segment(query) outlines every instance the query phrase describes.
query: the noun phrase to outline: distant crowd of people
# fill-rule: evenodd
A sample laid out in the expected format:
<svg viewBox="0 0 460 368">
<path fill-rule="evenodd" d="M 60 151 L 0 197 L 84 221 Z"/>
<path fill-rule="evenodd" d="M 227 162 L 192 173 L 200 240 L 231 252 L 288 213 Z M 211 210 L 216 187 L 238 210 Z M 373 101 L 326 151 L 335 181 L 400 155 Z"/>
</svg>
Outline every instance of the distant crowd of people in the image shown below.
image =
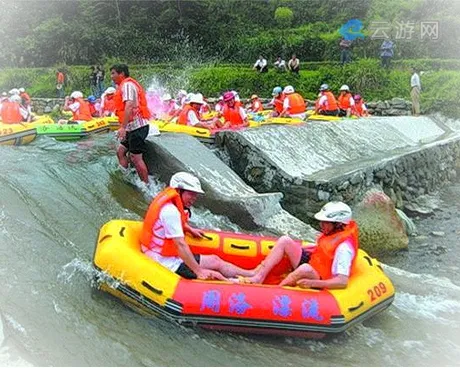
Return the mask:
<svg viewBox="0 0 460 368">
<path fill-rule="evenodd" d="M 273 66 L 276 71 L 283 72 L 289 71 L 298 74 L 300 69 L 300 62 L 295 53 L 287 63 L 281 56 L 278 56 L 273 64 Z M 381 64 L 383 68 L 390 68 L 392 59 L 394 56 L 394 51 L 395 43 L 389 38 L 385 38 L 380 47 L 380 52 Z M 339 43 L 340 53 L 340 64 L 344 65 L 352 62 L 352 54 L 351 50 L 353 45 L 353 41 L 342 38 Z M 259 55 L 259 57 L 254 64 L 253 69 L 261 73 L 268 72 L 269 66 L 267 60 L 263 55 Z"/>
<path fill-rule="evenodd" d="M 284 72 L 288 71 L 292 73 L 298 74 L 300 69 L 300 62 L 296 55 L 294 53 L 287 63 L 281 56 L 278 56 L 276 60 L 273 64 L 275 69 L 280 72 Z M 260 55 L 256 61 L 253 67 L 258 72 L 263 73 L 268 72 L 268 63 L 264 56 Z"/>
</svg>

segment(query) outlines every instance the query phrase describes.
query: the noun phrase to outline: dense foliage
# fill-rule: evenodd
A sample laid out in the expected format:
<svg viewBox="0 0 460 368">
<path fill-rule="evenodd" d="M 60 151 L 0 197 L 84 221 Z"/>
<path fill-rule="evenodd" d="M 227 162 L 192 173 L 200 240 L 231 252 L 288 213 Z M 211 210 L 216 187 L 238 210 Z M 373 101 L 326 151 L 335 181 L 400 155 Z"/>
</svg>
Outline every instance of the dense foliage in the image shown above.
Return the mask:
<svg viewBox="0 0 460 368">
<path fill-rule="evenodd" d="M 354 17 L 363 21 L 366 38 L 355 42 L 353 49 L 354 58 L 377 57 L 381 40 L 372 40 L 371 22 L 384 21 L 393 26 L 391 33 L 394 38 L 402 24 L 413 24 L 415 28 L 412 38 L 396 40 L 396 58 L 457 58 L 460 54 L 460 21 L 457 16 L 460 12 L 460 1 L 454 0 L 267 0 L 177 0 L 127 1 L 73 0 L 69 1 L 41 0 L 0 0 L 0 48 L 0 66 L 21 67 L 31 66 L 42 67 L 64 63 L 69 65 L 101 63 L 111 58 L 120 58 L 135 63 L 156 63 L 161 62 L 200 63 L 204 61 L 253 63 L 261 51 L 271 62 L 278 55 L 288 58 L 292 52 L 296 52 L 301 61 L 317 61 L 338 60 L 339 27 Z M 439 20 L 440 36 L 438 40 L 420 40 L 420 21 Z"/>
</svg>

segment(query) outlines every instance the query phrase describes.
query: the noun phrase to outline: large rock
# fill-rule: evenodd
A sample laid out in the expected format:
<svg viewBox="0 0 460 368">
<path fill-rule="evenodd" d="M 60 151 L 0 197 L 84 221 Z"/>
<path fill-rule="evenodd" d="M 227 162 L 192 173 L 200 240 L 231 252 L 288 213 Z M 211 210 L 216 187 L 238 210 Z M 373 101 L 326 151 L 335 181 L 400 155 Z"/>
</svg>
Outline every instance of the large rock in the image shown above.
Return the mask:
<svg viewBox="0 0 460 368">
<path fill-rule="evenodd" d="M 360 236 L 360 247 L 374 256 L 380 254 L 408 248 L 408 239 L 404 225 L 397 213 L 393 201 L 383 192 L 376 189 L 370 189 L 363 197 L 362 201 L 354 208 L 354 217 L 359 226 Z"/>
</svg>

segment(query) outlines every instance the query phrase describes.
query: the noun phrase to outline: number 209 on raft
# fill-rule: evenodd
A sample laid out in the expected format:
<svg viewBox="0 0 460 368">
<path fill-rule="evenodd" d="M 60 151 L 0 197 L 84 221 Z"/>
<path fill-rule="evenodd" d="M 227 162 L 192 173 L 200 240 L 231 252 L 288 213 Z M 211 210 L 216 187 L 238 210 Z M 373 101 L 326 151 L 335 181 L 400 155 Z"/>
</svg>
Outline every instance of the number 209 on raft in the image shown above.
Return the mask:
<svg viewBox="0 0 460 368">
<path fill-rule="evenodd" d="M 387 288 L 385 284 L 382 282 L 380 282 L 380 283 L 374 286 L 374 287 L 367 290 L 367 294 L 369 295 L 370 299 L 371 303 L 387 292 Z"/>
</svg>

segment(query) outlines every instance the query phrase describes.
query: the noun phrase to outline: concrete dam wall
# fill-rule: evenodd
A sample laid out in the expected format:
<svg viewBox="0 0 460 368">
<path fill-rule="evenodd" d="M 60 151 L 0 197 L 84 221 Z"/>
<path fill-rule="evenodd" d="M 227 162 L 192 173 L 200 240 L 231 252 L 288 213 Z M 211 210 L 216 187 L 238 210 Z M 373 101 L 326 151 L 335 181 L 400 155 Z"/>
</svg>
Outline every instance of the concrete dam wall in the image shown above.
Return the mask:
<svg viewBox="0 0 460 368">
<path fill-rule="evenodd" d="M 371 187 L 380 186 L 400 208 L 421 195 L 437 190 L 445 182 L 454 178 L 460 165 L 460 124 L 456 121 L 430 117 L 373 117 L 366 119 L 348 119 L 337 122 L 313 122 L 300 126 L 266 126 L 261 128 L 236 132 L 223 132 L 218 135 L 216 146 L 225 154 L 231 167 L 246 183 L 259 192 L 280 192 L 284 194 L 282 202 L 283 208 L 306 222 L 326 201 L 341 200 L 351 204 Z"/>
</svg>

